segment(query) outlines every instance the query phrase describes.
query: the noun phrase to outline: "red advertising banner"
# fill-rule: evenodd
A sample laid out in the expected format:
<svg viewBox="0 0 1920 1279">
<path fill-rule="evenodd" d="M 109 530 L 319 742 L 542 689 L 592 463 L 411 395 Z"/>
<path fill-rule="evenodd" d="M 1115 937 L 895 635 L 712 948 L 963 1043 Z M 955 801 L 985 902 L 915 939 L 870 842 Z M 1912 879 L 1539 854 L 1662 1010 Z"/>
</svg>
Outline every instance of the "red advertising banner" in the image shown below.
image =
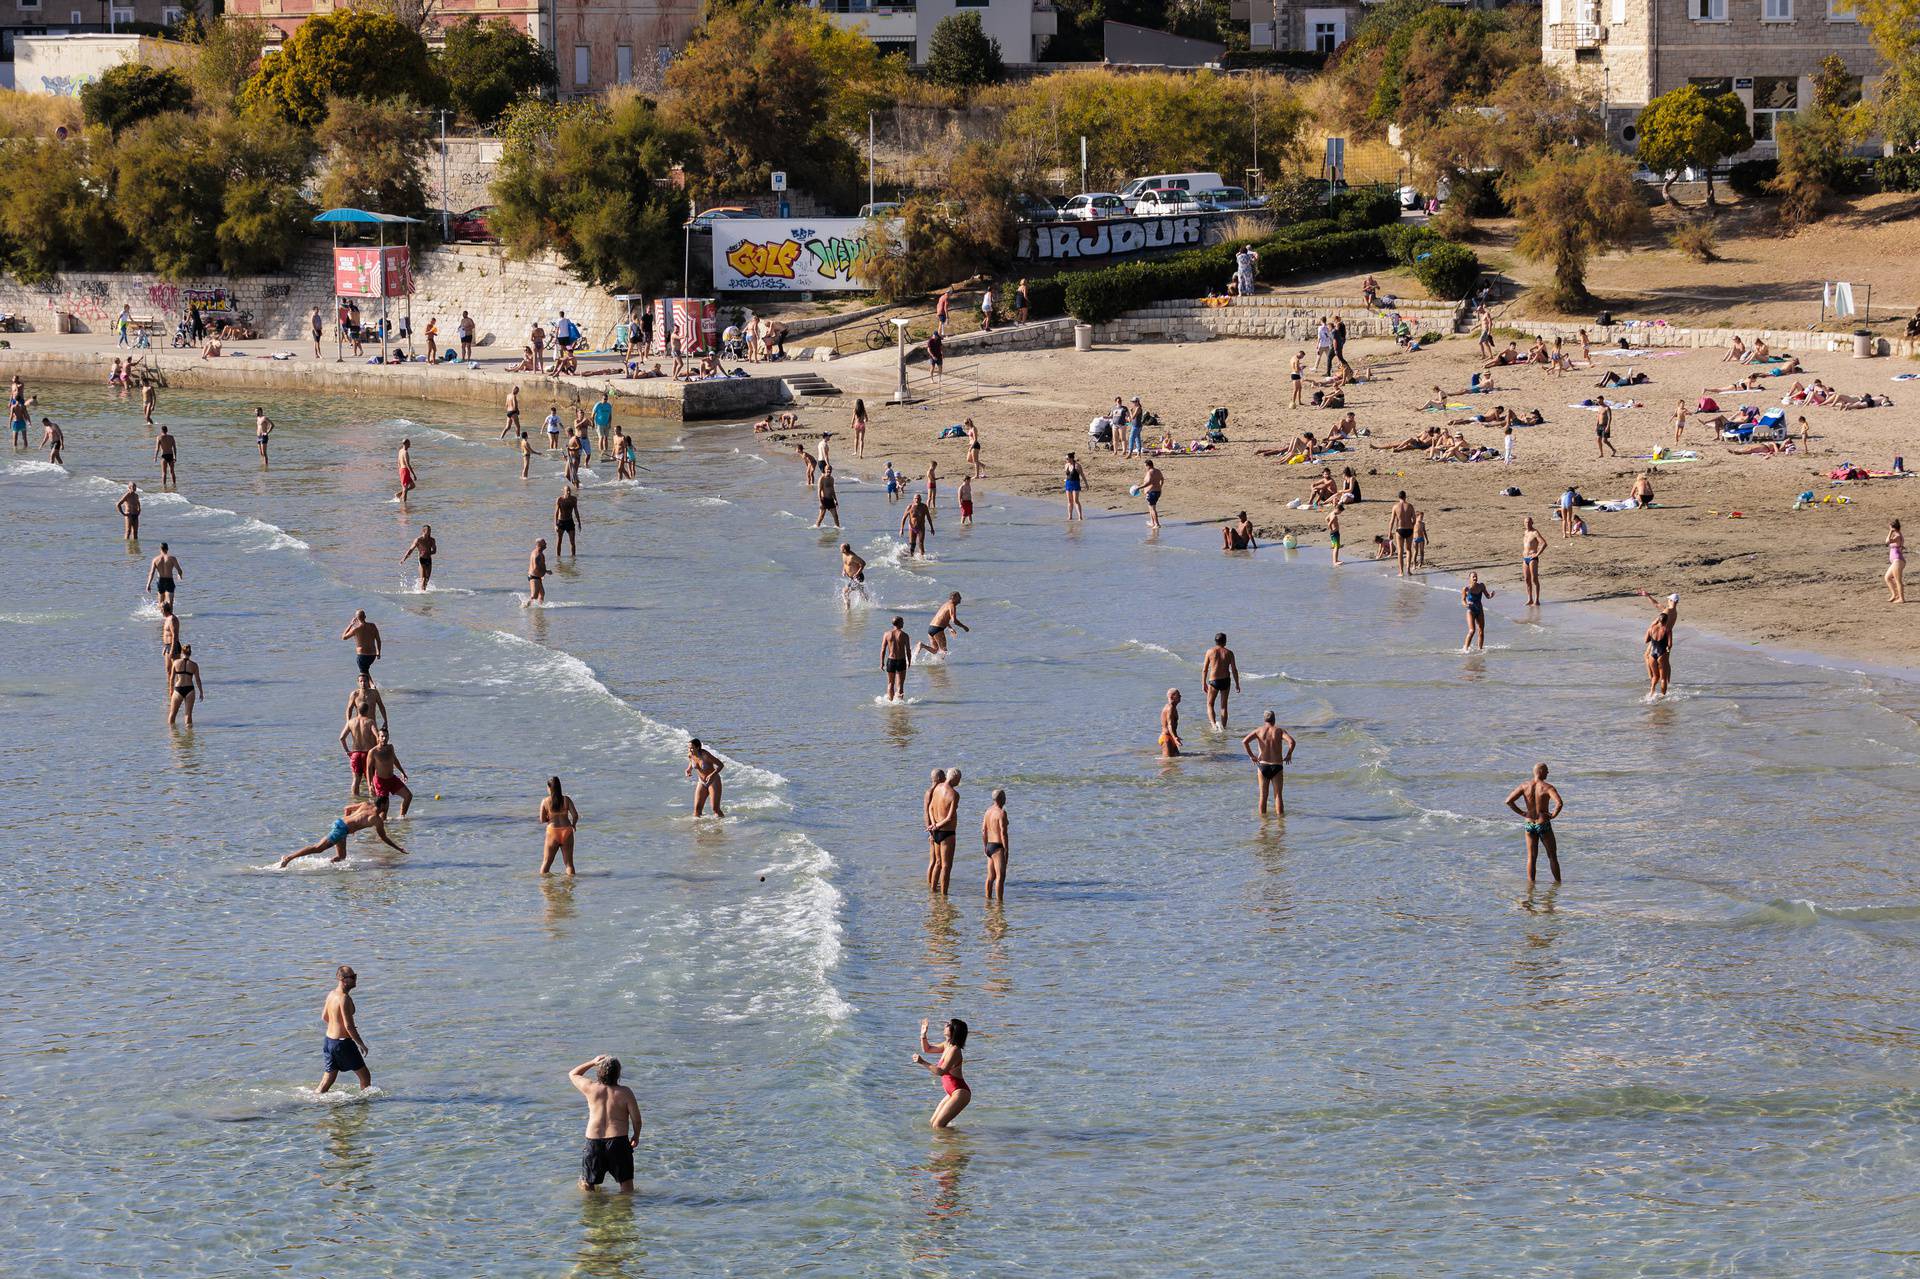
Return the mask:
<svg viewBox="0 0 1920 1279">
<path fill-rule="evenodd" d="M 384 295 L 388 297 L 407 296 L 412 290 L 409 249 L 404 245 L 385 248 L 336 248 L 334 262 L 336 295 L 344 297 L 379 297 L 383 294 L 382 283 L 384 275 Z M 382 255 L 386 269 L 382 273 Z"/>
<path fill-rule="evenodd" d="M 717 305 L 714 299 L 684 298 L 661 298 L 655 300 L 655 340 L 665 345 L 676 344 L 687 354 L 700 354 L 717 346 Z"/>
</svg>

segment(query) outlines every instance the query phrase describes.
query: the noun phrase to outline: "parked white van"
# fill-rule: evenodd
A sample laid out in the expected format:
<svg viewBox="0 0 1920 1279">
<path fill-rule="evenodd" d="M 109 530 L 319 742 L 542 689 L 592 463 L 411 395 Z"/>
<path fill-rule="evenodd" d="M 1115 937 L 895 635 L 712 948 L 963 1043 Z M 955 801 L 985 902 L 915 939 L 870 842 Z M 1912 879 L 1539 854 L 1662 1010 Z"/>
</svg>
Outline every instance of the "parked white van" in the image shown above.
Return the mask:
<svg viewBox="0 0 1920 1279">
<path fill-rule="evenodd" d="M 1218 173 L 1194 172 L 1143 176 L 1130 181 L 1119 193 L 1128 210 L 1132 210 L 1142 195 L 1150 190 L 1169 189 L 1193 192 L 1217 189 L 1226 185 Z"/>
</svg>

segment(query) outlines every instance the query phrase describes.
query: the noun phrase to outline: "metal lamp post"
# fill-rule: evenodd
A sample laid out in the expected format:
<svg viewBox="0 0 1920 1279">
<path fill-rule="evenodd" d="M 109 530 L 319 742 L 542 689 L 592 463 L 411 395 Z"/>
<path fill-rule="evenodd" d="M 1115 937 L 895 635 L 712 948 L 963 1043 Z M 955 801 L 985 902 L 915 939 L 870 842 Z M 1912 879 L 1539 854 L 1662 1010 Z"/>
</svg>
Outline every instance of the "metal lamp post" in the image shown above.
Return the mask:
<svg viewBox="0 0 1920 1279">
<path fill-rule="evenodd" d="M 912 402 L 908 387 L 907 358 L 907 332 L 909 320 L 901 318 L 894 318 L 888 321 L 896 327 L 897 335 L 897 388 L 892 403 L 904 405 Z"/>
</svg>

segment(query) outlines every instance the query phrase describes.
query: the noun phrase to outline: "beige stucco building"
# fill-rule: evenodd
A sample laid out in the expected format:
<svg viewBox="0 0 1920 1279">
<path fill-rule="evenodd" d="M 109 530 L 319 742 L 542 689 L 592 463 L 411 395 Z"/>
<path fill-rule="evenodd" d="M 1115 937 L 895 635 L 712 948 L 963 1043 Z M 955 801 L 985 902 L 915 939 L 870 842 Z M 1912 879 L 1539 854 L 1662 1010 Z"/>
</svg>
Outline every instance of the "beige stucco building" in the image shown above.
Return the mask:
<svg viewBox="0 0 1920 1279">
<path fill-rule="evenodd" d="M 1753 155 L 1772 155 L 1776 120 L 1811 102 L 1811 77 L 1827 54 L 1839 54 L 1853 75 L 1869 82 L 1882 70 L 1864 29 L 1853 17 L 1849 0 L 1543 0 L 1542 44 L 1544 62 L 1568 73 L 1606 102 L 1610 136 L 1628 150 L 1635 141 L 1637 113 L 1653 98 L 1690 82 L 1736 93 L 1748 110 L 1756 142 Z"/>
</svg>

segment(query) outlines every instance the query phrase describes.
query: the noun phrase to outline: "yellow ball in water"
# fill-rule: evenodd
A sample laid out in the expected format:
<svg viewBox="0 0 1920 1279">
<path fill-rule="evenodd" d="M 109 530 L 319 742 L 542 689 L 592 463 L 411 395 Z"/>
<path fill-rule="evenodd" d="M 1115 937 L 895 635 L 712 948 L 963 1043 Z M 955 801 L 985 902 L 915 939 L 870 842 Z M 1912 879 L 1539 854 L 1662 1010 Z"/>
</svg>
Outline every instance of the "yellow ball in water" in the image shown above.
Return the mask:
<svg viewBox="0 0 1920 1279">
<path fill-rule="evenodd" d="M 438 793 L 436 793 L 433 798 L 436 800 L 440 800 L 442 796 Z"/>
</svg>

